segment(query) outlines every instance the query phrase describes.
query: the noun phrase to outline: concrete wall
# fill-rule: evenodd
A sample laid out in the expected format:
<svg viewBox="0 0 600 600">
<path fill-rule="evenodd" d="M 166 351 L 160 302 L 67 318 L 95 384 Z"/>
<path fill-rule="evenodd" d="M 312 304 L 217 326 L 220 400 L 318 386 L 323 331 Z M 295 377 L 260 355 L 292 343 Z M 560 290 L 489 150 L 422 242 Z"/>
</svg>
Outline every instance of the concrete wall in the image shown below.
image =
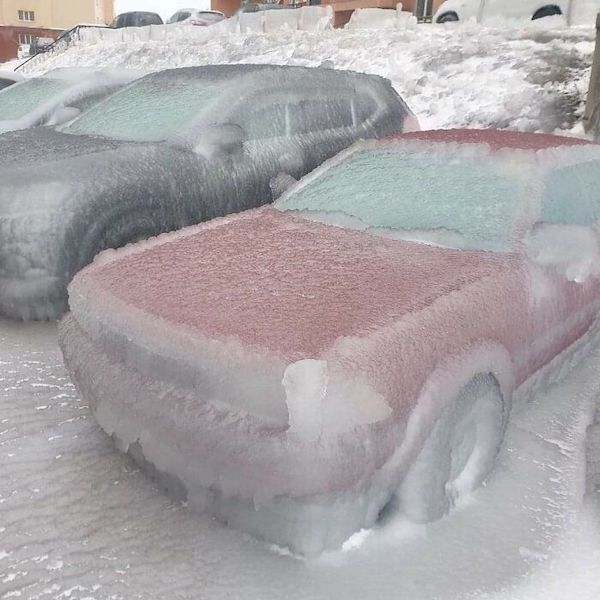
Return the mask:
<svg viewBox="0 0 600 600">
<path fill-rule="evenodd" d="M 112 21 L 114 14 L 114 0 L 0 0 L 0 25 L 8 25 L 21 27 L 68 29 L 79 23 L 103 23 Z M 32 21 L 21 21 L 18 17 L 19 10 L 33 11 L 36 18 Z"/>
</svg>

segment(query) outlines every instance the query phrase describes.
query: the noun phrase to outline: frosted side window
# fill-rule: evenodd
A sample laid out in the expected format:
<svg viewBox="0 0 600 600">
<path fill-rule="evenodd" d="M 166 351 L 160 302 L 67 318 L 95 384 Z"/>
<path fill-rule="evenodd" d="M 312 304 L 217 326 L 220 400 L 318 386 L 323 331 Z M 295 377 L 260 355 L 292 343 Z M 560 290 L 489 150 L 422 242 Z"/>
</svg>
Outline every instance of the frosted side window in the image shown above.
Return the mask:
<svg viewBox="0 0 600 600">
<path fill-rule="evenodd" d="M 600 223 L 600 190 L 598 184 L 600 176 L 600 161 L 591 161 L 554 170 L 547 179 L 545 188 L 543 210 L 543 221 L 552 224 L 564 224 L 591 225 L 595 223 Z"/>
<path fill-rule="evenodd" d="M 349 99 L 329 99 L 325 100 L 302 100 L 296 103 L 289 103 L 289 112 L 290 134 L 302 134 L 319 132 L 353 126 L 353 122 L 351 104 Z"/>
<path fill-rule="evenodd" d="M 372 97 L 365 94 L 360 94 L 353 102 L 352 108 L 354 112 L 354 116 L 358 125 L 364 123 L 376 115 L 377 105 L 375 101 Z"/>
<path fill-rule="evenodd" d="M 285 136 L 287 131 L 286 120 L 286 104 L 280 103 L 276 103 L 265 106 L 245 108 L 245 112 L 233 118 L 233 121 L 243 127 L 247 135 L 248 139 L 259 139 Z"/>
</svg>

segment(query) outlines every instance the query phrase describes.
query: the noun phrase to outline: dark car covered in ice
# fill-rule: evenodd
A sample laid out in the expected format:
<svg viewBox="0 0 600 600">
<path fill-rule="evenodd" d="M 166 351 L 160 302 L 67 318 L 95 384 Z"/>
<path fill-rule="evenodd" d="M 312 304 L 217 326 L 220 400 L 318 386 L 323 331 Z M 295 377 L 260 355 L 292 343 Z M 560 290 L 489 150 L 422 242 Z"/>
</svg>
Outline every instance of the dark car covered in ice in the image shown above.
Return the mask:
<svg viewBox="0 0 600 600">
<path fill-rule="evenodd" d="M 286 186 L 360 138 L 380 137 L 418 127 L 414 116 L 387 80 L 376 76 L 333 70 L 261 65 L 220 65 L 169 70 L 148 75 L 99 103 L 62 130 L 44 129 L 11 133 L 0 137 L 0 291 L 0 314 L 11 317 L 42 319 L 59 317 L 66 309 L 66 286 L 74 274 L 103 250 L 271 202 Z"/>
</svg>

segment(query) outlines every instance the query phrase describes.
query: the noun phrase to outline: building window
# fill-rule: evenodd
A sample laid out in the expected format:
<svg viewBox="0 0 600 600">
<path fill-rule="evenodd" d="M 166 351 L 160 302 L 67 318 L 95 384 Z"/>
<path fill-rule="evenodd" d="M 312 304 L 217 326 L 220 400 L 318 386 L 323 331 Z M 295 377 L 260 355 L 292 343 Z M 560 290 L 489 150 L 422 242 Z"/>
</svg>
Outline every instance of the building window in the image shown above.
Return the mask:
<svg viewBox="0 0 600 600">
<path fill-rule="evenodd" d="M 33 42 L 34 36 L 30 34 L 19 34 L 19 44 L 27 45 L 31 45 Z"/>
<path fill-rule="evenodd" d="M 18 19 L 21 21 L 29 21 L 31 22 L 35 20 L 35 15 L 34 11 L 20 10 L 18 10 Z"/>
</svg>

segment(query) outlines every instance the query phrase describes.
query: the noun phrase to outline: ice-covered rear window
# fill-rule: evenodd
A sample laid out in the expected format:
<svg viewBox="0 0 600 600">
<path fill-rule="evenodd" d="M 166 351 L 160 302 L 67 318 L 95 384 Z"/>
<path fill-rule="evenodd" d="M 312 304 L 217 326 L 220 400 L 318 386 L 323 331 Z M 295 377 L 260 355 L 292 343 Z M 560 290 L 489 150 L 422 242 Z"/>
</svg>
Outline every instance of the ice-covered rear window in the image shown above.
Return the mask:
<svg viewBox="0 0 600 600">
<path fill-rule="evenodd" d="M 112 95 L 92 108 L 63 130 L 65 133 L 95 135 L 122 140 L 145 142 L 162 141 L 181 131 L 192 122 L 199 112 L 218 95 L 217 86 L 204 81 L 186 77 L 174 77 L 167 79 L 148 79 L 137 82 Z"/>
<path fill-rule="evenodd" d="M 522 181 L 503 174 L 492 161 L 453 157 L 449 155 L 432 156 L 401 154 L 397 151 L 381 149 L 358 151 L 343 162 L 321 173 L 316 179 L 284 196 L 275 206 L 281 211 L 298 211 L 342 225 L 389 230 L 391 235 L 467 249 L 478 249 L 502 251 L 510 249 L 518 205 L 522 197 Z"/>
<path fill-rule="evenodd" d="M 12 120 L 21 118 L 68 87 L 69 83 L 63 80 L 58 79 L 40 78 L 36 78 L 28 81 L 13 85 L 5 89 L 0 92 L 0 120 Z"/>
</svg>

